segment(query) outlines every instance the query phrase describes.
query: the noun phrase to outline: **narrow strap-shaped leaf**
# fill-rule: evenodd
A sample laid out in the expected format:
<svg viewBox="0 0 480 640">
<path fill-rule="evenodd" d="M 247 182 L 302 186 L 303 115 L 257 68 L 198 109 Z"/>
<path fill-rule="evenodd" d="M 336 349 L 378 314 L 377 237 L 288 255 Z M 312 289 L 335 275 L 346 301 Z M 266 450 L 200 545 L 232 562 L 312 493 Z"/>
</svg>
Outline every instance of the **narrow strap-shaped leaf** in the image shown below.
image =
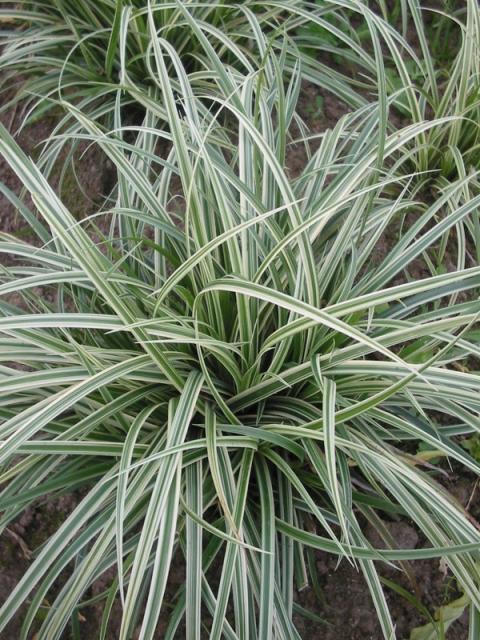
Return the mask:
<svg viewBox="0 0 480 640">
<path fill-rule="evenodd" d="M 202 529 L 198 521 L 191 519 L 187 513 L 186 529 L 186 640 L 195 640 L 201 636 L 201 603 L 202 565 Z M 186 497 L 185 502 L 194 514 L 202 516 L 203 510 L 203 469 L 202 460 L 187 467 L 185 471 Z"/>
<path fill-rule="evenodd" d="M 260 638 L 267 640 L 273 639 L 274 621 L 275 562 L 275 527 L 274 523 L 275 513 L 272 485 L 266 461 L 260 457 L 255 459 L 255 467 L 260 496 L 261 535 L 262 547 L 267 553 L 262 554 L 260 576 L 259 613 L 258 633 Z"/>
</svg>

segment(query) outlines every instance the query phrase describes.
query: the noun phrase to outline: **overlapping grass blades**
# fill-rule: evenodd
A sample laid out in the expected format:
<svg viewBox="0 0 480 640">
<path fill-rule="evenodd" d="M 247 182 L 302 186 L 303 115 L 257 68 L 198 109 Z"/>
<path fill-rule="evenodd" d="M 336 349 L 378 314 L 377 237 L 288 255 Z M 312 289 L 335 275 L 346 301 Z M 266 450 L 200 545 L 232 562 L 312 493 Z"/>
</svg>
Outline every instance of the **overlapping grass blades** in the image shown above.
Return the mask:
<svg viewBox="0 0 480 640">
<path fill-rule="evenodd" d="M 321 9 L 317 19 L 315 15 L 301 27 L 296 41 L 300 48 L 312 52 L 329 52 L 338 64 L 351 69 L 351 89 L 362 94 L 383 98 L 404 122 L 418 123 L 426 119 L 452 118 L 451 122 L 420 136 L 403 159 L 411 169 L 423 174 L 418 188 L 424 188 L 426 182 L 444 188 L 449 179 L 466 175 L 479 164 L 480 129 L 478 125 L 480 102 L 480 14 L 476 0 L 450 4 L 429 6 L 416 0 L 407 0 L 389 5 L 383 2 L 363 3 L 352 0 L 318 0 L 317 4 Z M 439 43 L 436 33 L 445 35 L 448 39 Z M 424 171 L 431 171 L 433 175 L 424 175 Z M 380 74 L 374 72 L 379 66 Z M 387 124 L 392 127 L 392 120 Z"/>
<path fill-rule="evenodd" d="M 325 12 L 314 4 L 290 0 L 238 3 L 222 2 L 218 0 L 181 2 L 108 0 L 75 2 L 58 2 L 54 0 L 22 1 L 14 5 L 3 0 L 0 4 L 0 21 L 3 47 L 0 64 L 6 73 L 5 88 L 16 86 L 21 73 L 20 93 L 13 100 L 26 99 L 35 118 L 55 106 L 59 98 L 81 105 L 83 112 L 112 126 L 116 99 L 131 109 L 136 109 L 143 93 L 156 102 L 162 113 L 161 92 L 157 86 L 153 46 L 150 36 L 149 20 L 153 20 L 157 33 L 172 45 L 190 72 L 193 86 L 203 88 L 208 84 L 212 73 L 248 73 L 257 68 L 268 50 L 282 48 L 284 74 L 298 73 L 299 54 L 295 42 L 300 26 Z M 366 101 L 351 87 L 342 73 L 331 68 L 328 74 L 307 56 L 304 61 L 303 76 L 336 92 L 355 107 Z M 221 69 L 211 69 L 210 53 L 218 55 L 222 65 Z M 357 48 L 349 34 L 342 39 L 345 45 Z M 367 64 L 373 67 L 370 56 L 366 55 Z"/>
<path fill-rule="evenodd" d="M 444 557 L 475 610 L 480 609 L 478 549 L 480 533 L 415 452 L 422 443 L 476 474 L 479 463 L 458 445 L 458 436 L 479 432 L 478 374 L 467 367 L 480 354 L 473 330 L 479 311 L 480 266 L 467 256 L 449 273 L 438 269 L 432 256 L 455 235 L 460 243 L 476 228 L 480 197 L 467 190 L 477 179 L 475 172 L 450 182 L 432 205 L 416 198 L 414 177 L 400 170 L 410 149 L 451 121 L 417 121 L 389 135 L 385 122 L 386 95 L 348 115 L 321 137 L 318 149 L 306 138 L 310 159 L 298 178 L 292 179 L 287 168 L 300 76 L 289 73 L 283 46 L 273 48 L 252 13 L 255 64 L 239 73 L 225 72 L 223 57 L 202 38 L 209 30 L 191 21 L 210 75 L 202 90 L 174 46 L 159 33 L 153 10 L 144 14 L 151 77 L 159 100 L 138 89 L 143 121 L 126 124 L 120 99 L 110 107 L 115 130 L 104 129 L 96 114 L 68 102 L 60 103 L 74 124 L 66 133 L 98 145 L 115 166 L 118 187 L 102 212 L 104 235 L 89 220 L 77 221 L 55 195 L 43 174 L 2 128 L 0 150 L 29 191 L 42 223 L 26 212 L 42 248 L 2 235 L 0 251 L 22 260 L 2 271 L 0 293 L 21 292 L 25 305 L 1 302 L 0 437 L 2 528 L 42 495 L 82 489 L 78 507 L 38 551 L 29 569 L 0 611 L 0 629 L 26 601 L 22 638 L 39 628 L 40 637 L 57 639 L 88 602 L 88 588 L 112 566 L 118 575 L 108 588 L 100 638 L 105 638 L 114 600 L 124 605 L 119 639 L 126 640 L 139 626 L 141 639 L 153 638 L 160 615 L 169 617 L 166 638 L 175 638 L 184 619 L 187 639 L 198 638 L 207 626 L 212 638 L 300 638 L 294 624 L 294 563 L 308 576 L 306 548 L 321 549 L 355 563 L 364 574 L 386 639 L 396 636 L 377 572 L 385 561 Z M 363 514 L 407 514 L 426 538 L 425 548 L 374 550 L 362 531 Z M 163 603 L 172 562 L 186 566 L 186 584 Z M 54 303 L 35 293 L 37 287 L 54 291 Z M 409 230 L 401 226 L 407 214 L 415 219 Z M 378 251 L 380 238 L 389 243 L 383 257 Z M 421 278 L 405 277 L 422 264 Z M 381 78 L 379 55 L 372 69 Z M 64 585 L 51 597 L 62 576 Z"/>
</svg>

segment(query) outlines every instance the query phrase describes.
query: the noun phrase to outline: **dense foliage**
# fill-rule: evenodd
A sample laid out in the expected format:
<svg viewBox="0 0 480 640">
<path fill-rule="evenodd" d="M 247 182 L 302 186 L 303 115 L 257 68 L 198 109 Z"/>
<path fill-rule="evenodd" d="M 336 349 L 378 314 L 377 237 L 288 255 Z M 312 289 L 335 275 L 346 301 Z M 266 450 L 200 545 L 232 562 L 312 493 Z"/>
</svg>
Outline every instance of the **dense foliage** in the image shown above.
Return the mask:
<svg viewBox="0 0 480 640">
<path fill-rule="evenodd" d="M 91 585 L 112 568 L 99 638 L 107 637 L 114 602 L 123 603 L 120 640 L 128 640 L 139 626 L 141 639 L 154 638 L 160 616 L 169 618 L 165 638 L 198 638 L 298 638 L 295 594 L 315 569 L 312 550 L 323 550 L 355 563 L 364 574 L 386 639 L 397 637 L 378 573 L 383 563 L 444 557 L 471 605 L 471 639 L 479 637 L 479 528 L 441 485 L 426 452 L 478 475 L 479 463 L 460 443 L 479 430 L 478 317 L 480 231 L 478 177 L 479 11 L 473 0 L 454 17 L 459 50 L 448 71 L 437 68 L 417 0 L 400 3 L 393 11 L 383 3 L 332 0 L 328 2 L 165 3 L 81 2 L 23 2 L 2 11 L 5 25 L 17 20 L 26 28 L 6 31 L 1 66 L 25 75 L 26 119 L 54 106 L 60 121 L 35 164 L 3 127 L 0 131 L 0 151 L 32 197 L 30 204 L 7 191 L 36 236 L 29 242 L 1 233 L 0 252 L 9 257 L 0 275 L 0 398 L 1 528 L 7 527 L 25 508 L 47 495 L 78 492 L 78 506 L 37 551 L 31 565 L 0 611 L 0 629 L 27 602 L 22 637 L 58 639 L 88 603 Z M 115 168 L 115 185 L 95 214 L 75 220 L 48 182 L 60 152 L 81 142 L 97 146 Z M 345 99 L 351 110 L 320 135 L 308 132 L 297 111 L 304 79 Z M 396 516 L 409 518 L 423 534 L 426 543 L 418 549 L 372 548 L 363 525 Z M 172 563 L 185 568 L 186 584 L 173 593 L 168 586 Z M 295 178 L 289 167 L 292 149 L 306 153 L 303 169 Z M 405 24 L 420 34 L 416 50 L 409 43 Z M 351 79 L 347 66 L 361 74 Z"/>
</svg>

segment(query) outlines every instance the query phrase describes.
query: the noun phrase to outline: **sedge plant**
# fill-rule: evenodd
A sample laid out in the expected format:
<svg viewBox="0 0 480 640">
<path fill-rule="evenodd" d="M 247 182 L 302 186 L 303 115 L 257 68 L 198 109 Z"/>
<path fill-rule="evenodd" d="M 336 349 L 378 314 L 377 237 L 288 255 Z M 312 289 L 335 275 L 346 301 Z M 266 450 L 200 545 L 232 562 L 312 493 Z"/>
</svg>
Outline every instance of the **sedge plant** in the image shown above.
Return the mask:
<svg viewBox="0 0 480 640">
<path fill-rule="evenodd" d="M 222 56 L 207 43 L 203 52 L 211 71 L 200 92 L 195 75 L 159 31 L 152 12 L 147 12 L 152 74 L 161 102 L 142 94 L 143 119 L 125 123 L 121 100 L 115 102 L 113 131 L 69 101 L 60 104 L 77 126 L 62 135 L 98 145 L 116 169 L 116 190 L 98 212 L 79 222 L 70 214 L 41 171 L 3 127 L 0 131 L 0 151 L 30 193 L 35 211 L 15 200 L 36 237 L 30 244 L 2 233 L 0 252 L 10 257 L 0 276 L 0 372 L 0 528 L 5 529 L 25 508 L 46 496 L 77 492 L 79 503 L 36 552 L 27 571 L 0 610 L 0 631 L 25 604 L 21 636 L 60 639 L 69 625 L 77 629 L 79 613 L 92 602 L 90 588 L 108 575 L 98 638 L 106 638 L 121 609 L 117 638 L 155 639 L 160 618 L 167 623 L 164 638 L 296 639 L 297 588 L 305 587 L 312 569 L 311 554 L 318 549 L 356 566 L 365 577 L 385 639 L 397 637 L 381 582 L 382 564 L 444 557 L 470 604 L 470 638 L 475 639 L 479 623 L 479 530 L 442 485 L 435 467 L 420 451 L 427 446 L 438 457 L 478 475 L 480 465 L 457 441 L 479 430 L 479 375 L 471 366 L 480 353 L 474 334 L 479 312 L 480 265 L 470 260 L 445 273 L 406 277 L 447 234 L 458 234 L 476 218 L 480 196 L 458 199 L 477 174 L 452 182 L 432 204 L 415 197 L 414 177 L 392 170 L 419 138 L 444 125 L 444 121 L 418 121 L 390 134 L 385 127 L 384 100 L 364 104 L 321 135 L 302 139 L 309 159 L 298 177 L 291 178 L 288 168 L 301 74 L 284 74 L 285 56 L 256 28 L 262 63 L 245 73 L 226 73 Z M 427 541 L 417 549 L 374 548 L 365 535 L 365 522 L 407 516 Z M 186 582 L 172 592 L 169 580 L 174 566 L 184 567 Z M 400 225 L 407 215 L 415 217 L 414 232 Z M 200 42 L 205 27 L 190 23 Z M 388 251 L 378 250 L 387 237 Z"/>
<path fill-rule="evenodd" d="M 354 0 L 317 0 L 319 20 L 314 17 L 299 28 L 297 44 L 313 57 L 329 54 L 337 65 L 350 68 L 352 91 L 362 91 L 376 99 L 383 93 L 387 96 L 390 110 L 403 125 L 448 117 L 443 127 L 437 127 L 421 135 L 403 159 L 408 165 L 407 171 L 416 170 L 421 177 L 417 188 L 440 190 L 454 178 L 462 177 L 479 167 L 480 159 L 480 10 L 477 0 L 437 3 L 433 6 L 416 0 L 404 0 L 387 4 L 384 0 L 367 3 Z M 372 50 L 381 53 L 382 77 L 380 82 L 377 74 L 372 72 Z M 376 30 L 378 42 L 372 41 L 372 25 Z M 387 122 L 391 131 L 395 128 L 394 120 Z"/>
<path fill-rule="evenodd" d="M 350 85 L 343 73 L 319 64 L 309 56 L 301 56 L 295 40 L 303 25 L 313 19 L 323 21 L 323 11 L 298 0 L 234 3 L 217 0 L 188 2 L 158 0 L 126 2 L 122 0 L 89 0 L 61 2 L 54 0 L 23 0 L 15 4 L 0 0 L 0 68 L 2 72 L 2 111 L 22 108 L 22 126 L 53 114 L 57 121 L 56 131 L 50 136 L 48 153 L 38 161 L 47 177 L 61 164 L 60 184 L 64 183 L 65 175 L 75 175 L 80 126 L 69 110 L 61 107 L 71 103 L 106 130 L 117 128 L 119 104 L 123 122 L 140 123 L 144 109 L 156 102 L 156 115 L 160 117 L 159 127 L 166 117 L 162 94 L 157 82 L 148 16 L 150 11 L 157 33 L 172 45 L 189 73 L 192 90 L 203 95 L 212 73 L 208 58 L 213 51 L 222 61 L 222 74 L 248 74 L 261 65 L 264 57 L 271 48 L 282 51 L 282 70 L 286 77 L 301 73 L 303 78 L 327 89 L 355 107 L 363 105 L 366 100 Z M 366 55 L 367 67 L 375 67 L 370 55 Z M 63 149 L 68 138 L 69 148 L 66 154 Z M 191 25 L 201 26 L 201 32 L 194 30 Z M 346 36 L 345 45 L 352 41 Z"/>
<path fill-rule="evenodd" d="M 74 103 L 91 116 L 111 128 L 116 101 L 120 99 L 123 107 L 131 112 L 133 120 L 140 92 L 161 103 L 162 96 L 157 86 L 149 23 L 150 15 L 154 21 L 156 31 L 173 46 L 190 73 L 192 84 L 201 86 L 210 76 L 208 49 L 213 49 L 230 72 L 249 72 L 260 64 L 266 50 L 259 47 L 257 29 L 261 31 L 266 49 L 283 47 L 284 60 L 283 71 L 289 75 L 298 72 L 298 49 L 292 46 L 303 25 L 313 21 L 323 23 L 324 10 L 311 3 L 295 0 L 250 1 L 235 3 L 212 0 L 178 1 L 146 0 L 90 0 L 59 2 L 55 0 L 22 0 L 16 3 L 0 0 L 0 42 L 3 46 L 0 58 L 0 68 L 4 71 L 3 90 L 10 93 L 17 87 L 18 93 L 5 102 L 4 109 L 22 100 L 27 122 L 58 106 L 58 98 Z M 303 72 L 304 78 L 337 93 L 354 107 L 366 102 L 357 92 L 351 89 L 344 74 L 305 56 Z M 358 48 L 347 34 L 342 41 L 346 47 L 352 46 L 358 55 Z M 192 29 L 192 21 L 203 27 L 201 36 Z M 372 57 L 365 54 L 365 64 L 372 68 Z"/>
</svg>

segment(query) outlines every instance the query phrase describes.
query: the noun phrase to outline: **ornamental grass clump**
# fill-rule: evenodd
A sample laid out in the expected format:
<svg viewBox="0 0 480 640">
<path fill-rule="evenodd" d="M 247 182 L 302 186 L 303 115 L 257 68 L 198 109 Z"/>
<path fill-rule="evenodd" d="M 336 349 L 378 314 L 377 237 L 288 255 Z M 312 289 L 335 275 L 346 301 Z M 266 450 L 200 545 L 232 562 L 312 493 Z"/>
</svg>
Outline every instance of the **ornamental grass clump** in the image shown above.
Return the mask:
<svg viewBox="0 0 480 640">
<path fill-rule="evenodd" d="M 154 23 L 155 31 L 173 47 L 190 75 L 191 86 L 202 87 L 210 80 L 211 70 L 209 56 L 212 52 L 219 56 L 227 73 L 244 73 L 258 67 L 269 48 L 282 50 L 282 70 L 287 75 L 298 72 L 299 53 L 295 44 L 299 30 L 312 19 L 323 21 L 323 10 L 310 3 L 288 0 L 235 3 L 216 0 L 192 2 L 145 0 L 124 1 L 100 0 L 65 1 L 49 0 L 21 0 L 15 3 L 0 0 L 0 42 L 3 46 L 0 58 L 0 68 L 4 71 L 3 90 L 10 92 L 17 87 L 18 93 L 5 102 L 4 109 L 22 99 L 27 121 L 41 117 L 45 112 L 58 109 L 58 100 L 73 102 L 92 118 L 111 128 L 115 127 L 113 116 L 118 100 L 134 121 L 144 94 L 162 107 L 162 94 L 157 82 L 155 58 L 152 44 L 150 22 Z M 303 61 L 303 77 L 342 95 L 345 100 L 357 106 L 365 101 L 351 89 L 342 73 L 325 67 L 307 56 Z M 355 45 L 348 36 L 344 39 L 346 46 Z M 191 25 L 201 26 L 202 32 L 195 32 Z M 259 38 L 263 39 L 263 48 L 259 48 Z"/>
<path fill-rule="evenodd" d="M 418 3 L 414 0 L 409 2 L 404 22 L 413 26 L 419 43 L 416 49 L 409 47 L 406 36 L 392 50 L 392 60 L 387 65 L 387 71 L 396 86 L 399 100 L 396 104 L 402 117 L 409 122 L 420 122 L 426 119 L 444 119 L 444 126 L 435 128 L 419 138 L 407 159 L 408 165 L 426 173 L 419 183 L 421 189 L 425 184 L 435 192 L 444 188 L 453 180 L 474 174 L 480 162 L 480 9 L 476 0 L 468 0 L 459 6 L 457 12 L 447 13 L 437 10 L 423 9 L 430 19 L 430 25 L 426 26 Z M 436 27 L 447 31 L 449 52 L 447 60 L 443 60 L 430 37 Z M 409 52 L 408 60 L 404 62 L 404 52 Z M 478 179 L 474 186 L 478 191 Z"/>
<path fill-rule="evenodd" d="M 384 122 L 391 132 L 399 121 L 404 124 L 444 118 L 444 124 L 421 134 L 401 160 L 407 164 L 407 172 L 419 172 L 418 189 L 442 190 L 453 179 L 473 173 L 480 163 L 480 12 L 477 0 L 437 3 L 432 6 L 424 6 L 416 0 L 405 0 L 388 4 L 379 0 L 371 7 L 353 0 L 317 0 L 317 12 L 299 28 L 296 42 L 301 49 L 314 57 L 318 53 L 331 56 L 335 66 L 349 72 L 350 78 L 342 76 L 354 95 L 371 96 L 385 102 L 384 109 L 397 117 Z M 375 73 L 374 55 L 382 72 Z M 345 91 L 343 98 L 352 103 Z"/>
<path fill-rule="evenodd" d="M 472 635 L 479 625 L 479 529 L 440 483 L 435 464 L 425 462 L 425 448 L 438 458 L 478 475 L 480 465 L 459 443 L 459 437 L 479 432 L 479 375 L 471 366 L 480 353 L 475 331 L 479 311 L 480 265 L 468 259 L 454 270 L 427 276 L 431 249 L 476 224 L 480 195 L 459 199 L 476 174 L 452 182 L 432 204 L 415 198 L 414 177 L 391 170 L 421 137 L 443 126 L 443 121 L 418 122 L 388 134 L 381 99 L 342 117 L 334 128 L 296 143 L 306 145 L 308 160 L 296 179 L 288 171 L 301 75 L 284 75 L 282 49 L 272 51 L 260 27 L 254 31 L 263 63 L 244 73 L 228 73 L 218 52 L 208 46 L 203 25 L 191 24 L 211 71 L 202 89 L 171 43 L 159 35 L 152 11 L 144 14 L 151 50 L 151 71 L 161 97 L 161 107 L 145 93 L 142 98 L 143 117 L 140 123 L 125 122 L 120 99 L 115 103 L 113 131 L 68 101 L 59 104 L 77 124 L 61 139 L 79 138 L 99 147 L 116 169 L 116 188 L 98 212 L 79 222 L 69 213 L 40 170 L 3 127 L 0 131 L 0 151 L 29 192 L 36 211 L 20 208 L 36 237 L 30 244 L 2 233 L 0 252 L 10 257 L 0 284 L 0 398 L 1 526 L 4 530 L 25 508 L 46 496 L 77 492 L 78 506 L 36 551 L 27 571 L 0 610 L 1 630 L 24 604 L 22 637 L 60 639 L 68 626 L 77 629 L 79 615 L 92 600 L 89 589 L 100 579 L 107 580 L 99 638 L 107 637 L 117 602 L 122 612 L 118 638 L 154 639 L 159 620 L 167 621 L 166 638 L 184 636 L 238 639 L 300 638 L 294 615 L 302 611 L 295 592 L 309 582 L 314 549 L 329 552 L 362 571 L 386 639 L 396 635 L 380 578 L 383 564 L 444 557 L 470 605 Z M 375 549 L 365 535 L 365 522 L 407 516 L 426 542 L 416 549 Z M 173 566 L 185 569 L 186 582 L 175 590 L 168 588 Z M 414 232 L 402 224 L 407 216 L 415 218 Z"/>
<path fill-rule="evenodd" d="M 0 56 L 2 111 L 21 107 L 24 125 L 53 114 L 58 120 L 56 133 L 67 134 L 70 145 L 77 149 L 82 129 L 65 105 L 72 104 L 100 126 L 112 131 L 119 125 L 116 116 L 120 109 L 123 123 L 139 124 L 146 109 L 154 114 L 160 127 L 167 117 L 161 89 L 158 85 L 150 22 L 154 23 L 155 32 L 173 47 L 189 75 L 192 90 L 201 96 L 217 87 L 211 80 L 212 72 L 218 75 L 216 81 L 224 84 L 223 76 L 248 74 L 262 66 L 265 55 L 273 49 L 281 59 L 285 79 L 297 76 L 331 92 L 356 109 L 367 101 L 351 84 L 349 76 L 302 53 L 297 45 L 303 27 L 311 22 L 323 24 L 325 10 L 312 3 L 295 0 L 274 0 L 266 2 L 225 3 L 218 0 L 192 2 L 137 0 L 130 2 L 106 0 L 59 1 L 55 0 L 22 0 L 16 3 L 0 0 Z M 65 165 L 65 155 L 60 155 L 66 138 L 52 135 L 49 152 L 38 163 L 49 177 L 58 158 Z M 341 42 L 357 56 L 361 50 L 348 33 Z M 375 70 L 374 58 L 366 52 L 361 58 L 368 71 Z M 222 63 L 221 71 L 211 69 L 211 55 L 216 55 Z M 342 8 L 334 3 L 327 13 L 337 12 Z M 74 172 L 71 149 L 67 157 Z"/>
</svg>

